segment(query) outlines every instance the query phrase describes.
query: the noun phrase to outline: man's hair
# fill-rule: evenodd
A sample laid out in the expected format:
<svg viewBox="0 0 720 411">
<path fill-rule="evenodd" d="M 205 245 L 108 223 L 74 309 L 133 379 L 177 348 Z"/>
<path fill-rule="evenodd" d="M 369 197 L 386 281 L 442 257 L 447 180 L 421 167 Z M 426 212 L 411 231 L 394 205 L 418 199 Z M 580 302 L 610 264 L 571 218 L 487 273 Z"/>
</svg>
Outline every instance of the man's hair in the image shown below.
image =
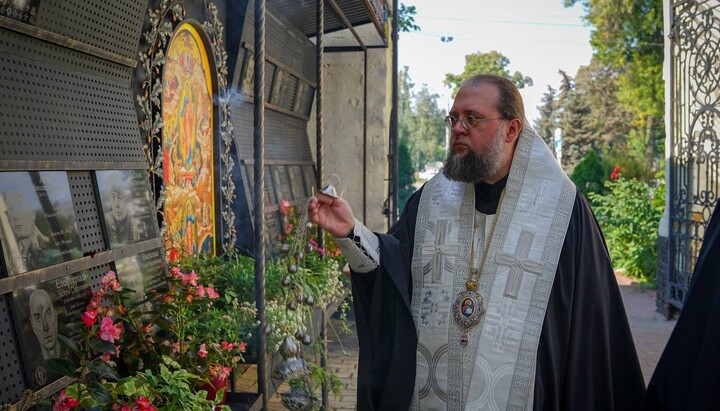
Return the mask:
<svg viewBox="0 0 720 411">
<path fill-rule="evenodd" d="M 483 84 L 490 84 L 496 86 L 499 92 L 498 100 L 496 104 L 496 108 L 500 115 L 504 119 L 519 119 L 524 124 L 528 123 L 525 117 L 524 106 L 521 94 L 513 82 L 504 77 L 492 74 L 481 74 L 471 77 L 462 84 L 461 88 L 467 86 L 479 86 Z"/>
</svg>

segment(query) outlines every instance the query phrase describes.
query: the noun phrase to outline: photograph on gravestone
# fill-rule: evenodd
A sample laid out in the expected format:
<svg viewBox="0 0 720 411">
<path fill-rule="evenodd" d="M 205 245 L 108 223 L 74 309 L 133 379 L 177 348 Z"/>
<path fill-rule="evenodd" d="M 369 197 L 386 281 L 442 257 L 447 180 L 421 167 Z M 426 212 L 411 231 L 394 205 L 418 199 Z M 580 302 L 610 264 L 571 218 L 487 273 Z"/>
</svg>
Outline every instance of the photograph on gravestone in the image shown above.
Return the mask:
<svg viewBox="0 0 720 411">
<path fill-rule="evenodd" d="M 63 376 L 49 370 L 44 360 L 55 358 L 69 358 L 72 353 L 58 335 L 62 335 L 77 342 L 82 338 L 76 327 L 65 327 L 71 323 L 78 323 L 87 305 L 90 295 L 90 289 L 87 273 L 83 271 L 27 287 L 13 292 L 13 310 L 18 334 L 20 338 L 23 362 L 31 389 L 37 390 Z"/>
<path fill-rule="evenodd" d="M 166 61 L 163 72 L 162 110 L 163 128 L 163 177 L 165 188 L 164 214 L 167 227 L 166 247 L 171 262 L 183 257 L 215 252 L 215 226 L 214 153 L 213 138 L 215 125 L 212 81 L 213 77 L 206 49 L 200 34 L 191 23 L 183 23 L 176 31 L 168 47 Z"/>
<path fill-rule="evenodd" d="M 37 17 L 40 0 L 0 0 L 0 16 L 4 16 L 23 23 L 35 25 Z"/>
<path fill-rule="evenodd" d="M 164 251 L 160 248 L 140 253 L 140 254 L 120 259 L 115 262 L 115 266 L 118 279 L 121 285 L 133 291 L 129 296 L 131 303 L 139 304 L 142 312 L 151 311 L 155 291 L 160 291 L 166 286 L 165 277 L 165 268 Z"/>
<path fill-rule="evenodd" d="M 0 239 L 2 246 L 5 266 L 9 275 L 13 275 L 42 268 L 81 257 L 82 253 L 76 218 L 66 172 L 32 172 L 0 172 Z"/>
<path fill-rule="evenodd" d="M 95 180 L 104 218 L 102 220 L 104 224 L 107 243 L 113 249 L 157 237 L 154 207 L 150 195 L 150 189 L 147 172 L 143 170 L 100 170 L 95 172 Z"/>
</svg>

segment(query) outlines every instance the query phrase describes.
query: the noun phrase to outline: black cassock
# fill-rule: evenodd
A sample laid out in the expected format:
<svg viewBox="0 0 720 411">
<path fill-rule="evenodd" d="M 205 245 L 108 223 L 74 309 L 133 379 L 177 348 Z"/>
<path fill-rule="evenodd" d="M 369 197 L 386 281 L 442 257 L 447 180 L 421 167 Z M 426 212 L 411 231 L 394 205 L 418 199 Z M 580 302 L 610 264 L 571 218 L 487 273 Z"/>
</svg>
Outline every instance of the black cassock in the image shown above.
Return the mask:
<svg viewBox="0 0 720 411">
<path fill-rule="evenodd" d="M 578 191 L 548 305 L 538 348 L 534 402 L 534 410 L 637 410 L 642 404 L 645 386 L 624 308 L 605 244 L 596 221 L 585 199 Z M 371 273 L 353 273 L 352 278 L 356 323 L 360 348 L 357 393 L 358 410 L 406 410 L 410 406 L 415 379 L 417 336 L 410 309 L 412 283 L 410 270 L 416 219 L 421 189 L 411 197 L 403 213 L 388 234 L 380 235 L 381 266 Z M 501 193 L 507 180 L 503 179 L 494 185 L 476 184 L 476 210 L 486 214 L 495 214 Z"/>
<path fill-rule="evenodd" d="M 720 410 L 720 402 L 716 396 L 720 388 L 720 201 L 716 206 L 706 231 L 689 290 L 681 313 L 648 387 L 645 410 Z"/>
</svg>

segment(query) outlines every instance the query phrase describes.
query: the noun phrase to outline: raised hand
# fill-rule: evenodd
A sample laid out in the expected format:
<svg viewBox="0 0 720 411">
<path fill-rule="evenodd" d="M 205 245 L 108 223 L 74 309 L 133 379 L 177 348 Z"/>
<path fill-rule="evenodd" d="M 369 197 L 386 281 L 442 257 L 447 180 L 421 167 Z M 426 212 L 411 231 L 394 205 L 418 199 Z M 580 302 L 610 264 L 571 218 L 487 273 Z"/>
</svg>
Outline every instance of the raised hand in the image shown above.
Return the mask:
<svg viewBox="0 0 720 411">
<path fill-rule="evenodd" d="M 343 237 L 350 233 L 354 226 L 355 221 L 353 213 L 348 203 L 341 198 L 329 196 L 319 192 L 316 196 L 311 198 L 308 208 L 309 217 L 313 223 L 317 224 L 326 231 L 335 237 Z"/>
</svg>

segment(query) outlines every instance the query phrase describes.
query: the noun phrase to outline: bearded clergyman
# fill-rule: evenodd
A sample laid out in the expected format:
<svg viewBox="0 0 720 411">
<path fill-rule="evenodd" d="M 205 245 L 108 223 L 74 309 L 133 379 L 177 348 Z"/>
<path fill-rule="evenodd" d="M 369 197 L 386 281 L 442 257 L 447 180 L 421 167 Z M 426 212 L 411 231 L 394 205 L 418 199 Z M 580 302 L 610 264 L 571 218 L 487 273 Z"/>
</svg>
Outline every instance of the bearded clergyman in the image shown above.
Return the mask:
<svg viewBox="0 0 720 411">
<path fill-rule="evenodd" d="M 372 232 L 353 216 L 350 206 L 343 199 L 320 193 L 309 201 L 310 219 L 336 238 L 350 266 L 360 354 L 357 387 L 357 402 L 359 410 L 636 410 L 642 403 L 645 387 L 637 355 L 606 245 L 587 201 L 565 174 L 541 138 L 527 125 L 522 99 L 513 82 L 495 75 L 477 75 L 462 84 L 445 122 L 451 133 L 451 146 L 443 169 L 409 199 L 400 218 L 386 235 Z"/>
</svg>

